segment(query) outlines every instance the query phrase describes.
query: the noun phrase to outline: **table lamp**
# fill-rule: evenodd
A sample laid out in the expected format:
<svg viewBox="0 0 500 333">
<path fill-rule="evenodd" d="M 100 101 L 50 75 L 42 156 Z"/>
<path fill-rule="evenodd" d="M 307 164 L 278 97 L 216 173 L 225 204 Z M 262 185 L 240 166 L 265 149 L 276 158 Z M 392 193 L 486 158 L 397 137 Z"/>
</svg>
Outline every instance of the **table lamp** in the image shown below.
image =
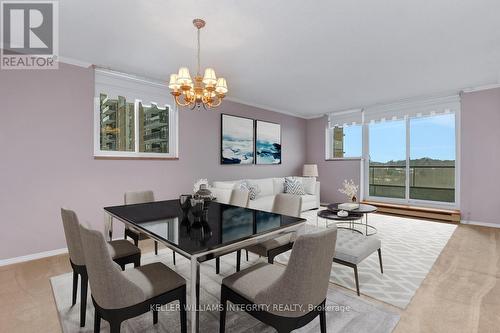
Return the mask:
<svg viewBox="0 0 500 333">
<path fill-rule="evenodd" d="M 305 177 L 314 177 L 314 178 L 319 176 L 318 173 L 318 169 L 316 164 L 305 164 L 303 167 L 303 171 L 302 175 Z"/>
</svg>

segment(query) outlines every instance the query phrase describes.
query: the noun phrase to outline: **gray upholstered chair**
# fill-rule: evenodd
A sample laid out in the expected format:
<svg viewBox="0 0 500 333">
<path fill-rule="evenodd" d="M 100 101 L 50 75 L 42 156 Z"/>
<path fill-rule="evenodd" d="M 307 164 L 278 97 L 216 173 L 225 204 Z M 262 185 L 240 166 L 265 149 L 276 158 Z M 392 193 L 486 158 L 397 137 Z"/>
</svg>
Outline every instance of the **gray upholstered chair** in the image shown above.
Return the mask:
<svg viewBox="0 0 500 333">
<path fill-rule="evenodd" d="M 227 301 L 237 304 L 244 304 L 242 308 L 254 317 L 275 328 L 279 332 L 289 332 L 305 325 L 319 315 L 321 332 L 326 333 L 326 319 L 325 304 L 335 247 L 337 232 L 336 227 L 324 231 L 299 236 L 294 243 L 288 266 L 274 265 L 267 263 L 260 263 L 236 273 L 223 279 L 221 289 L 220 332 L 224 332 Z"/>
<path fill-rule="evenodd" d="M 268 258 L 268 262 L 272 264 L 276 256 L 291 249 L 294 241 L 297 235 L 294 231 L 285 235 L 280 236 L 274 239 L 271 239 L 255 245 L 245 248 L 246 250 Z M 302 206 L 302 200 L 300 196 L 283 193 L 275 195 L 272 212 L 289 216 L 300 217 Z M 239 266 L 237 262 L 237 271 L 239 271 Z M 247 255 L 247 261 L 248 259 L 248 253 Z"/>
<path fill-rule="evenodd" d="M 381 240 L 373 236 L 366 236 L 356 231 L 343 229 L 339 229 L 336 246 L 335 256 L 333 260 L 336 263 L 350 267 L 354 269 L 354 273 L 357 295 L 360 296 L 359 282 L 357 265 L 377 250 L 379 261 L 381 273 L 383 274 L 383 268 L 381 248 Z"/>
<path fill-rule="evenodd" d="M 66 241 L 73 273 L 72 306 L 76 304 L 78 284 L 78 278 L 80 275 L 81 283 L 80 290 L 81 288 L 80 326 L 84 328 L 86 319 L 86 308 L 87 296 L 88 278 L 81 241 L 78 217 L 74 211 L 61 208 L 61 214 Z M 133 263 L 135 267 L 140 266 L 140 262 L 141 254 L 140 249 L 129 242 L 125 240 L 116 240 L 107 243 L 112 259 L 124 269 L 126 264 Z"/>
<path fill-rule="evenodd" d="M 246 207 L 248 206 L 249 198 L 249 192 L 247 191 L 237 189 L 233 189 L 230 196 L 229 203 L 231 205 L 241 207 Z M 239 270 L 241 257 L 241 250 L 237 250 L 237 270 Z M 220 257 L 216 257 L 216 274 L 219 274 L 220 270 Z M 247 261 L 248 259 L 248 251 L 247 253 Z"/>
<path fill-rule="evenodd" d="M 100 232 L 88 229 L 80 225 L 80 231 L 84 255 L 89 277 L 92 298 L 95 309 L 94 332 L 99 332 L 101 318 L 109 322 L 112 333 L 120 332 L 121 323 L 126 320 L 150 311 L 153 311 L 153 323 L 156 324 L 158 320 L 158 307 L 176 300 L 180 301 L 180 319 L 182 332 L 186 333 L 186 313 L 185 309 L 186 287 L 186 280 L 162 263 L 156 263 L 148 264 L 138 268 L 122 271 L 112 260 L 103 236 Z"/>
<path fill-rule="evenodd" d="M 154 192 L 149 190 L 147 191 L 129 191 L 124 194 L 124 201 L 125 205 L 137 204 L 151 202 L 155 202 Z M 130 237 L 134 242 L 137 247 L 139 240 L 143 240 L 148 238 L 147 234 L 142 233 L 138 230 L 125 226 L 125 233 L 124 238 Z M 158 255 L 158 243 L 155 239 L 154 244 L 155 254 Z M 175 266 L 176 260 L 175 252 L 173 252 L 173 262 Z"/>
</svg>

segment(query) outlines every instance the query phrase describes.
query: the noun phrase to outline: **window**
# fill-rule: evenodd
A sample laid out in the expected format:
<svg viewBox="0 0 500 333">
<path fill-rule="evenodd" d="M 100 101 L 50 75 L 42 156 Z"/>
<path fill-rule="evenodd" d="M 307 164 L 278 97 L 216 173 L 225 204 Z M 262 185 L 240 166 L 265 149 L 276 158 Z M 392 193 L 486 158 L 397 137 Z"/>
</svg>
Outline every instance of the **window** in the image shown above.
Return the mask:
<svg viewBox="0 0 500 333">
<path fill-rule="evenodd" d="M 362 125 L 362 110 L 349 110 L 330 114 L 328 118 L 327 139 L 326 159 L 338 159 L 361 158 L 362 154 L 362 133 L 363 129 Z"/>
<path fill-rule="evenodd" d="M 94 155 L 98 157 L 149 158 L 177 158 L 177 113 L 170 106 L 171 100 L 165 85 L 110 71 L 96 70 L 95 99 L 96 109 L 95 113 L 94 150 Z"/>
<path fill-rule="evenodd" d="M 406 175 L 406 126 L 404 121 L 392 121 L 369 124 L 369 196 L 395 198 L 405 198 Z"/>
<path fill-rule="evenodd" d="M 457 121 L 460 111 L 460 101 L 458 96 L 449 96 L 413 102 L 404 102 L 392 105 L 378 106 L 366 109 L 363 117 L 367 134 L 364 139 L 364 153 L 365 158 L 364 188 L 369 200 L 384 201 L 408 204 L 438 206 L 450 206 L 457 207 L 459 200 L 457 187 L 459 186 L 456 154 L 459 144 L 457 136 Z"/>
<path fill-rule="evenodd" d="M 332 128 L 329 132 L 331 145 L 329 158 L 360 158 L 362 155 L 362 125 L 350 125 L 352 126 L 336 127 Z"/>
<path fill-rule="evenodd" d="M 410 140 L 410 172 L 409 195 L 410 199 L 415 199 L 448 202 L 454 202 L 455 198 L 455 140 L 455 114 L 446 114 L 429 117 L 415 118 L 409 120 Z"/>
</svg>

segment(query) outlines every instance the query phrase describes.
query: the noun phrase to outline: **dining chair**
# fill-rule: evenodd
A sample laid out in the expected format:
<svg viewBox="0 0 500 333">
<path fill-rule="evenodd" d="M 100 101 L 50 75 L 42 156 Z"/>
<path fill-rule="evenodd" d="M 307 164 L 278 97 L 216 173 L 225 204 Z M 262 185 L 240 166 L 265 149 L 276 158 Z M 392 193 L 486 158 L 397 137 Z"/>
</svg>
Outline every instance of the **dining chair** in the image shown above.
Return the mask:
<svg viewBox="0 0 500 333">
<path fill-rule="evenodd" d="M 239 305 L 248 313 L 262 322 L 273 327 L 279 332 L 290 332 L 307 324 L 318 316 L 320 317 L 320 329 L 322 333 L 326 333 L 326 316 L 325 305 L 337 234 L 337 229 L 335 227 L 324 231 L 298 236 L 293 246 L 292 252 L 287 266 L 259 263 L 227 277 L 222 280 L 221 290 L 220 333 L 225 332 L 225 320 L 228 301 Z"/>
<path fill-rule="evenodd" d="M 248 206 L 249 198 L 249 192 L 244 190 L 235 189 L 231 191 L 229 202 L 230 205 L 241 207 L 246 207 Z M 216 257 L 216 274 L 219 274 L 220 270 L 220 257 Z M 238 249 L 236 259 L 237 257 L 237 267 L 240 267 L 241 250 L 239 250 Z M 248 259 L 248 252 L 247 254 L 247 261 Z"/>
<path fill-rule="evenodd" d="M 125 205 L 137 204 L 151 202 L 155 202 L 154 192 L 149 190 L 147 191 L 129 191 L 124 194 L 124 201 Z M 126 240 L 128 236 L 133 240 L 135 245 L 138 246 L 139 240 L 143 240 L 148 238 L 148 236 L 136 229 L 126 226 L 125 225 L 124 237 Z M 158 241 L 154 240 L 155 255 L 158 255 Z M 174 266 L 176 263 L 176 256 L 174 251 L 173 253 L 173 260 Z"/>
<path fill-rule="evenodd" d="M 245 248 L 245 250 L 268 258 L 268 263 L 272 264 L 276 256 L 291 249 L 297 236 L 296 232 L 291 232 L 286 234 Z M 283 193 L 280 193 L 276 195 L 273 203 L 272 212 L 277 214 L 300 217 L 302 205 L 302 200 L 300 196 Z M 240 268 L 239 261 L 237 258 L 237 272 Z M 248 254 L 247 259 L 248 261 Z"/>
<path fill-rule="evenodd" d="M 94 333 L 99 332 L 101 319 L 108 321 L 111 333 L 120 333 L 121 322 L 136 317 L 149 311 L 153 311 L 153 324 L 158 323 L 158 311 L 160 306 L 175 301 L 179 301 L 181 332 L 185 333 L 187 329 L 186 324 L 186 280 L 162 263 L 157 262 L 132 269 L 121 271 L 112 260 L 103 236 L 100 232 L 80 226 L 80 231 L 84 254 L 87 267 L 92 299 L 95 308 Z"/>
<path fill-rule="evenodd" d="M 73 272 L 72 307 L 76 304 L 79 275 L 81 281 L 80 288 L 81 292 L 80 319 L 80 326 L 84 328 L 86 319 L 86 312 L 88 277 L 81 241 L 78 217 L 74 211 L 61 208 L 61 214 L 66 241 L 70 259 L 70 262 Z M 126 264 L 133 263 L 135 267 L 140 266 L 141 251 L 138 247 L 125 240 L 115 240 L 107 243 L 112 259 L 124 270 Z"/>
</svg>

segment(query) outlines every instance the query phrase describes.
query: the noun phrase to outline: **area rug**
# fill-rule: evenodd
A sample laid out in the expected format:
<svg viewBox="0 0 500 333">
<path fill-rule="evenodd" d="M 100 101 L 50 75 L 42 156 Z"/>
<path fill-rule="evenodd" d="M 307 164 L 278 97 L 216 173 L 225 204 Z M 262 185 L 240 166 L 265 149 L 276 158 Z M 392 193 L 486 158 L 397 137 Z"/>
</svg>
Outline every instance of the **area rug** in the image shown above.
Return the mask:
<svg viewBox="0 0 500 333">
<path fill-rule="evenodd" d="M 369 223 L 377 227 L 377 234 L 369 237 L 378 237 L 382 242 L 382 251 L 384 274 L 380 272 L 378 257 L 376 252 L 359 264 L 358 269 L 360 288 L 360 293 L 400 308 L 405 309 L 409 303 L 441 252 L 456 229 L 456 225 L 429 221 L 378 214 L 369 214 Z M 333 263 L 330 281 L 354 291 L 356 287 L 352 268 Z M 318 228 L 325 228 L 325 220 L 320 218 L 317 223 L 317 211 L 309 211 L 302 214 L 307 219 L 306 232 L 314 231 Z M 287 264 L 290 252 L 278 256 L 275 260 L 280 263 Z"/>
<path fill-rule="evenodd" d="M 391 332 L 399 321 L 399 315 L 383 305 L 364 300 L 331 284 L 327 296 L 327 326 L 329 332 L 361 333 L 366 332 L 380 333 Z M 222 278 L 235 272 L 235 258 L 234 253 L 221 258 L 221 275 L 215 274 L 215 265 L 213 260 L 202 264 L 200 276 L 201 280 L 200 305 L 204 311 L 200 312 L 200 332 L 219 332 L 219 316 L 215 306 L 219 303 L 220 285 Z M 80 302 L 79 297 L 76 305 L 71 308 L 72 272 L 50 278 L 50 280 L 63 333 L 84 332 L 93 332 L 93 323 L 94 311 L 90 297 L 87 303 L 87 319 L 85 328 L 79 328 L 79 316 Z M 180 332 L 179 312 L 175 310 L 159 312 L 159 321 L 157 325 L 152 324 L 152 314 L 148 313 L 122 323 L 122 332 Z M 258 321 L 243 311 L 231 311 L 227 313 L 226 332 L 248 332 L 271 333 L 274 329 Z M 189 261 L 178 256 L 177 265 L 173 266 L 171 252 L 163 248 L 157 256 L 150 254 L 143 255 L 142 264 L 157 261 L 161 261 L 175 270 L 189 281 L 190 270 Z M 319 317 L 295 332 L 319 332 Z M 249 262 L 242 260 L 242 268 L 255 264 L 263 259 L 251 254 Z M 109 332 L 109 324 L 105 321 L 101 321 L 101 332 Z"/>
</svg>

